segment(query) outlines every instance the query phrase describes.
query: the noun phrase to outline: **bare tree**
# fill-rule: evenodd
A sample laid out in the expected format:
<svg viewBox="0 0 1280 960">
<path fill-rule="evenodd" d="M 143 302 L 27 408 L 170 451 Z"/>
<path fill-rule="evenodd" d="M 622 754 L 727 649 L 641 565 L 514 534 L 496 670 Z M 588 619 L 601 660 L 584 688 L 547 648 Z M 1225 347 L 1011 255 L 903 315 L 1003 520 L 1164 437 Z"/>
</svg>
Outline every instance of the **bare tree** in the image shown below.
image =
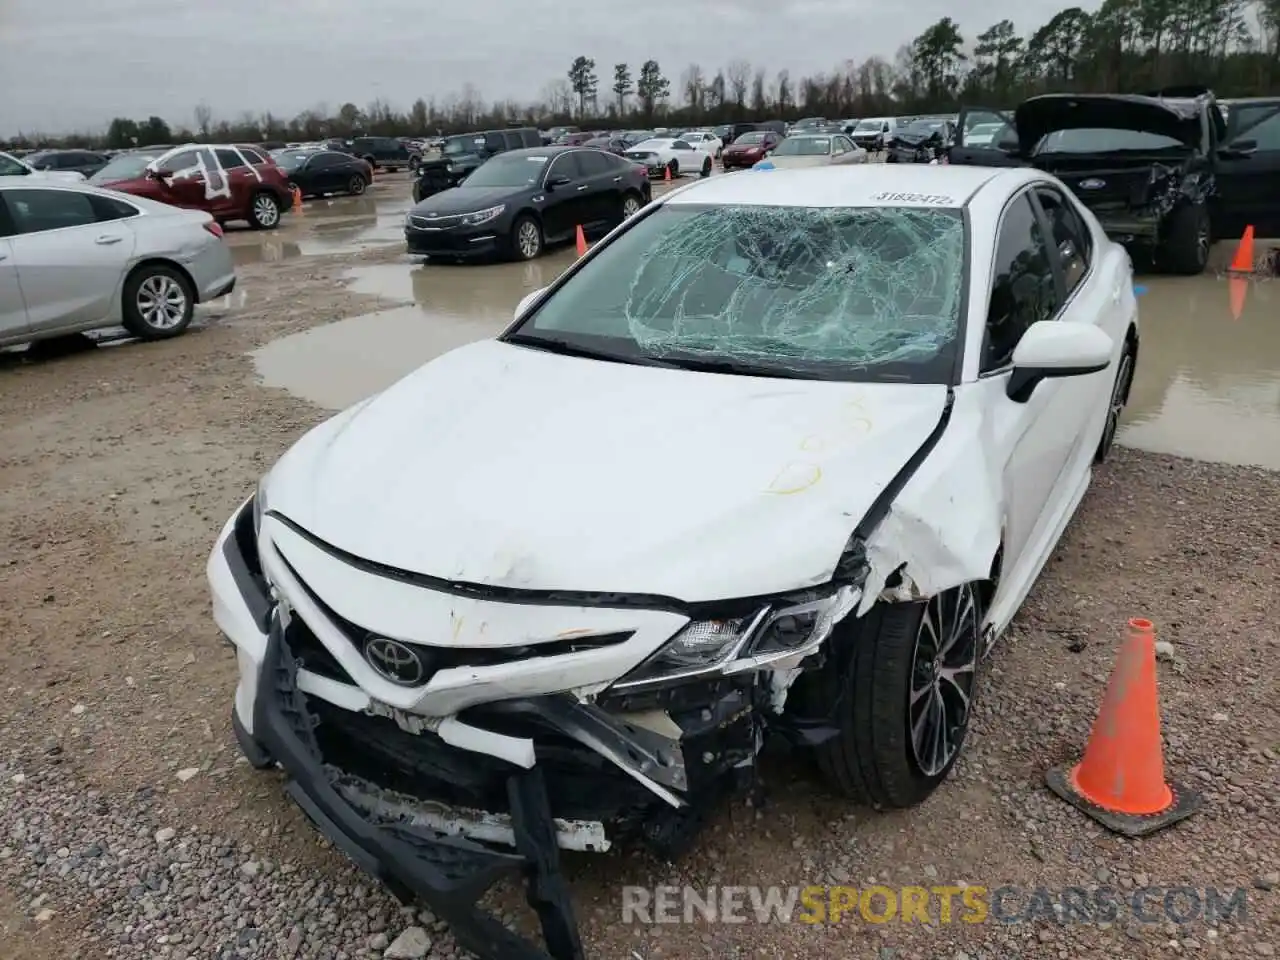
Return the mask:
<svg viewBox="0 0 1280 960">
<path fill-rule="evenodd" d="M 687 104 L 696 111 L 700 111 L 703 107 L 705 87 L 705 80 L 703 71 L 700 65 L 693 63 L 688 66 L 682 75 L 681 84 L 681 91 Z"/>
<path fill-rule="evenodd" d="M 725 69 L 729 96 L 732 101 L 740 110 L 745 108 L 751 74 L 751 64 L 744 60 L 738 59 L 729 63 Z"/>
<path fill-rule="evenodd" d="M 194 118 L 197 129 L 202 139 L 208 139 L 212 120 L 212 111 L 207 103 L 201 102 L 194 108 Z"/>
</svg>

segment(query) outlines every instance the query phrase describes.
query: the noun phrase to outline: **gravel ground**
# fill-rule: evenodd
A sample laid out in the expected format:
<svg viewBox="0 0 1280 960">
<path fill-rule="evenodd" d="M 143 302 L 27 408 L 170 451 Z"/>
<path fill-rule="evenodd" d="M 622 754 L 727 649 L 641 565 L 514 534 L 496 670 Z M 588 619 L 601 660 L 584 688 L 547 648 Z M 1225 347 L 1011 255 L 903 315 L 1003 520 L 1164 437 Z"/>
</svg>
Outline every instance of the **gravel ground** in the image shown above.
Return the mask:
<svg viewBox="0 0 1280 960">
<path fill-rule="evenodd" d="M 1080 513 L 990 666 L 967 752 L 950 780 L 920 810 L 883 815 L 857 810 L 826 793 L 803 759 L 782 755 L 766 759 L 767 804 L 723 810 L 695 851 L 675 866 L 623 855 L 569 860 L 591 957 L 870 957 L 881 960 L 1206 956 L 1273 957 L 1280 951 L 1280 808 L 1276 557 L 1280 555 L 1280 475 L 1122 451 L 1098 475 Z M 235 668 L 211 621 L 202 567 L 217 528 L 271 462 L 322 413 L 255 382 L 244 352 L 283 334 L 369 310 L 373 301 L 344 291 L 336 279 L 353 257 L 254 266 L 241 271 L 243 300 L 172 343 L 124 346 L 26 363 L 0 357 L 0 671 L 6 696 L 0 715 L 0 958 L 355 958 L 460 956 L 447 932 L 428 913 L 402 909 L 328 846 L 281 795 L 279 775 L 254 773 L 240 760 L 227 726 Z M 1249 905 L 1243 922 L 1071 924 L 1045 920 L 1025 924 L 641 925 L 621 922 L 621 886 L 763 884 L 1109 886 L 1246 887 Z M 1169 773 L 1205 791 L 1206 809 L 1191 821 L 1143 841 L 1118 840 L 1069 809 L 1041 786 L 1045 767 L 1072 759 L 1083 743 L 1127 617 L 1148 615 L 1175 654 L 1160 670 Z M 505 911 L 519 905 L 515 893 L 499 890 L 494 902 Z M 394 253 L 369 253 L 361 261 L 395 260 Z"/>
</svg>

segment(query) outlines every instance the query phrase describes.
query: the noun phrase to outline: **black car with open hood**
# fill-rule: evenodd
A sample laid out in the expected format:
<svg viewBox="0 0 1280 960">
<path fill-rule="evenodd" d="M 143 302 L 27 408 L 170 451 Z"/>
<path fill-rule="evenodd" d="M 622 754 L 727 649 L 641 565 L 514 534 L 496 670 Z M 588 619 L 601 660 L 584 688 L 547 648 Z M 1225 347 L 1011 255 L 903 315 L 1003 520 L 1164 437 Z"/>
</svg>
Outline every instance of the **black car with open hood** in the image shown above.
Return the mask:
<svg viewBox="0 0 1280 960">
<path fill-rule="evenodd" d="M 927 117 L 914 120 L 897 132 L 888 146 L 885 161 L 891 163 L 928 163 L 939 158 L 954 141 L 956 127 L 952 119 L 941 117 Z"/>
<path fill-rule="evenodd" d="M 1096 217 L 1111 238 L 1151 256 L 1157 265 L 1174 273 L 1197 274 L 1204 269 L 1213 239 L 1238 236 L 1237 221 L 1250 216 L 1248 199 L 1237 189 L 1236 180 L 1252 162 L 1259 143 L 1247 138 L 1248 130 L 1228 123 L 1212 94 L 1208 90 L 1183 88 L 1149 95 L 1095 95 L 1053 94 L 1029 98 L 1010 114 L 983 108 L 964 108 L 959 115 L 957 142 L 948 152 L 949 162 L 1005 166 L 1030 165 L 1057 176 Z"/>
</svg>

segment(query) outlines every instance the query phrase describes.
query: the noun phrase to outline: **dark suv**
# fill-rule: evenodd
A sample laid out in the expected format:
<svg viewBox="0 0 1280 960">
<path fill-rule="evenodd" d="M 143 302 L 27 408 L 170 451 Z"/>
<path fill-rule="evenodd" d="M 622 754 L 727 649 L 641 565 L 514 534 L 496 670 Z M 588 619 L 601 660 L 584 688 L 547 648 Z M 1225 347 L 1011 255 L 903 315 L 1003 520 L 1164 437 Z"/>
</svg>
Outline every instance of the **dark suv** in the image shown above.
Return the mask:
<svg viewBox="0 0 1280 960">
<path fill-rule="evenodd" d="M 451 136 L 444 140 L 439 158 L 419 161 L 412 197 L 416 202 L 454 186 L 491 157 L 510 150 L 544 146 L 540 132 L 533 128 L 511 128 L 509 129 L 481 131 Z"/>
<path fill-rule="evenodd" d="M 383 169 L 393 172 L 403 168 L 410 168 L 416 164 L 414 153 L 398 139 L 389 137 L 366 136 L 353 138 L 348 152 L 365 160 L 375 169 Z"/>
<path fill-rule="evenodd" d="M 1032 97 L 1018 106 L 1012 116 L 984 108 L 964 108 L 959 115 L 957 144 L 949 151 L 949 162 L 1002 166 L 1030 165 L 1057 176 L 1095 216 L 1111 238 L 1150 255 L 1156 265 L 1175 273 L 1193 275 L 1203 271 L 1214 239 L 1237 239 L 1243 227 L 1252 223 L 1262 235 L 1275 226 L 1267 212 L 1280 207 L 1280 151 L 1267 149 L 1264 133 L 1280 114 L 1280 99 L 1250 101 L 1251 112 L 1230 110 L 1230 124 L 1211 93 L 1203 88 L 1182 88 L 1149 95 L 1089 95 L 1055 94 Z"/>
</svg>

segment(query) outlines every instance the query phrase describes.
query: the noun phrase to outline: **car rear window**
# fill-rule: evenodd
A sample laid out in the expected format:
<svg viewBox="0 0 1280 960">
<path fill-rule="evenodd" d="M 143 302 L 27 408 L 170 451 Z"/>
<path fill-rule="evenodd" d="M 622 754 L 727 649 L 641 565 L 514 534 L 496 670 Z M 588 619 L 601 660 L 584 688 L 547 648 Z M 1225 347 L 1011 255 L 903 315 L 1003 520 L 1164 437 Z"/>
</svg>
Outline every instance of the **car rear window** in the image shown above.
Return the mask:
<svg viewBox="0 0 1280 960">
<path fill-rule="evenodd" d="M 763 206 L 700 206 L 670 203 L 641 218 L 588 261 L 530 315 L 520 331 L 576 339 L 632 355 L 713 357 L 836 379 L 889 379 L 936 383 L 949 381 L 957 348 L 967 256 L 963 215 L 958 209 L 914 207 L 819 208 Z"/>
</svg>

